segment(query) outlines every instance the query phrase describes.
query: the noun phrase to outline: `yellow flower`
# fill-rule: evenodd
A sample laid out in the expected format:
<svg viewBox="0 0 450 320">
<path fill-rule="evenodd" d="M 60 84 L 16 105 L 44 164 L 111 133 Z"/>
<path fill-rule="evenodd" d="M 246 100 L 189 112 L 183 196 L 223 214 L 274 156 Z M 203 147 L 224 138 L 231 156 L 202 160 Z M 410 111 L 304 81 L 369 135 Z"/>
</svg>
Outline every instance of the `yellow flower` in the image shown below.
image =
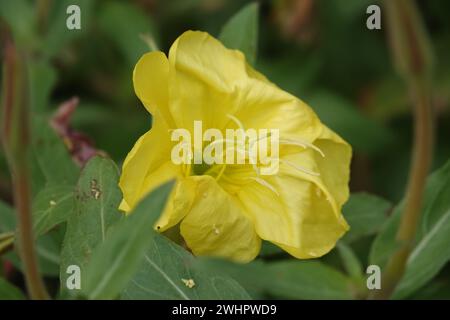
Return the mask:
<svg viewBox="0 0 450 320">
<path fill-rule="evenodd" d="M 163 52 L 151 52 L 142 56 L 134 69 L 133 80 L 136 94 L 153 117 L 152 129 L 140 137 L 124 162 L 120 183 L 123 194 L 121 209 L 128 212 L 149 192 L 168 180 L 176 179 L 176 183 L 165 209 L 155 227 L 162 232 L 179 224 L 181 235 L 194 254 L 225 257 L 247 263 L 259 254 L 262 239 L 272 242 L 297 258 L 307 259 L 322 256 L 332 249 L 339 238 L 349 229 L 340 212 L 349 194 L 348 185 L 351 147 L 337 135 L 321 123 L 313 111 L 302 101 L 279 88 L 247 64 L 241 51 L 227 49 L 208 33 L 188 31 L 181 35 L 171 47 L 168 59 Z M 222 165 L 176 165 L 171 159 L 171 150 L 176 143 L 171 140 L 171 130 L 183 128 L 193 131 L 194 121 L 202 120 L 203 128 L 234 129 L 240 127 L 257 129 L 268 128 L 279 128 L 280 142 L 279 152 L 280 166 L 276 175 L 259 175 L 250 164 Z"/>
</svg>

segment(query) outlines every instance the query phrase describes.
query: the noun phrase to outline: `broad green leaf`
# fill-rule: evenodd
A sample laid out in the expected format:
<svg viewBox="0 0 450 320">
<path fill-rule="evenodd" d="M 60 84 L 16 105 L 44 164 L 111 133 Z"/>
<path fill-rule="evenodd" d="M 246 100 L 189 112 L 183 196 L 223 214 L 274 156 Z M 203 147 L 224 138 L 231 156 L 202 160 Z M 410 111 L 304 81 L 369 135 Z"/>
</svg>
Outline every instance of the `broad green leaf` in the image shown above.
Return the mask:
<svg viewBox="0 0 450 320">
<path fill-rule="evenodd" d="M 74 201 L 73 194 L 74 196 L 74 189 L 72 186 L 62 185 L 51 185 L 42 190 L 35 198 L 33 201 L 33 217 L 35 237 L 44 234 L 57 225 L 65 221 L 71 213 L 73 209 Z"/>
<path fill-rule="evenodd" d="M 363 236 L 372 235 L 378 232 L 388 217 L 387 214 L 392 205 L 387 201 L 377 196 L 364 193 L 356 193 L 351 195 L 348 201 L 343 208 L 343 213 L 345 218 L 350 226 L 350 229 L 343 239 L 346 243 L 351 242 Z"/>
<path fill-rule="evenodd" d="M 429 178 L 430 182 L 427 185 L 427 189 L 425 197 L 425 203 L 423 213 L 423 218 L 421 226 L 419 230 L 419 237 L 424 237 L 434 228 L 436 223 L 441 220 L 442 216 L 446 214 L 450 208 L 450 160 L 445 165 Z"/>
<path fill-rule="evenodd" d="M 65 184 L 70 185 L 74 185 L 79 173 L 79 169 L 72 160 L 66 147 L 63 142 L 49 125 L 48 119 L 35 115 L 32 120 L 32 138 L 33 136 L 32 146 L 33 156 L 43 174 L 47 183 L 57 185 Z"/>
<path fill-rule="evenodd" d="M 38 263 L 40 272 L 45 276 L 53 277 L 57 277 L 59 275 L 61 246 L 63 235 L 64 229 L 56 229 L 40 237 L 36 241 L 36 252 L 38 256 Z M 5 258 L 11 262 L 18 269 L 22 270 L 22 265 L 17 251 L 12 251 L 5 255 Z"/>
<path fill-rule="evenodd" d="M 369 257 L 370 264 L 378 265 L 381 267 L 385 266 L 389 258 L 392 254 L 398 247 L 395 239 L 399 224 L 401 216 L 403 206 L 397 206 L 389 218 L 383 226 L 382 229 L 375 239 L 372 245 Z"/>
<path fill-rule="evenodd" d="M 341 97 L 329 92 L 322 91 L 316 93 L 306 101 L 316 111 L 320 119 L 328 126 L 339 134 L 358 151 L 371 154 L 377 153 L 389 143 L 394 140 L 391 131 L 382 125 L 370 119 L 362 114 L 351 102 L 346 100 Z"/>
<path fill-rule="evenodd" d="M 433 227 L 421 240 L 412 252 L 408 260 L 406 271 L 400 283 L 393 294 L 393 298 L 401 299 L 406 297 L 410 294 L 414 292 L 433 278 L 450 259 L 450 210 L 437 221 Z"/>
<path fill-rule="evenodd" d="M 267 265 L 268 273 L 270 284 L 266 289 L 269 294 L 278 297 L 292 299 L 352 299 L 350 288 L 351 287 L 350 280 L 344 275 L 338 271 L 323 264 L 317 261 L 298 261 L 292 260 L 288 261 L 277 262 Z"/>
<path fill-rule="evenodd" d="M 53 231 L 40 237 L 36 241 L 36 249 L 38 257 L 38 262 L 40 270 L 45 276 L 55 276 L 59 274 L 59 265 L 60 259 L 59 255 L 61 248 L 61 240 L 62 230 L 51 230 Z M 0 232 L 12 231 L 15 232 L 17 227 L 16 217 L 12 208 L 0 201 Z M 16 268 L 20 269 L 22 268 L 20 260 L 16 251 L 6 253 L 5 257 L 13 263 Z"/>
<path fill-rule="evenodd" d="M 157 233 L 153 230 L 153 226 L 163 210 L 173 184 L 170 182 L 160 187 L 146 197 L 128 217 L 116 224 L 113 231 L 104 243 L 95 249 L 90 262 L 85 272 L 87 273 L 84 293 L 91 299 L 111 299 L 117 297 L 130 280 L 141 262 L 151 240 Z"/>
<path fill-rule="evenodd" d="M 61 283 L 65 284 L 67 275 L 66 270 L 69 265 L 77 265 L 83 271 L 90 258 L 94 249 L 100 244 L 105 241 L 107 234 L 111 228 L 122 216 L 118 209 L 122 197 L 118 185 L 118 169 L 112 160 L 100 157 L 93 157 L 86 165 L 82 171 L 75 192 L 75 202 L 74 209 L 67 220 L 67 228 L 63 244 L 61 255 L 61 264 L 60 273 Z M 84 273 L 82 272 L 82 282 Z"/>
<path fill-rule="evenodd" d="M 12 284 L 8 282 L 4 279 L 0 277 L 0 300 L 23 300 L 25 299 L 25 295 L 16 287 Z"/>
<path fill-rule="evenodd" d="M 267 263 L 257 260 L 245 265 L 217 259 L 203 259 L 199 262 L 203 267 L 214 271 L 219 274 L 224 274 L 236 280 L 240 284 L 250 293 L 252 297 L 259 299 L 266 298 L 299 299 L 352 299 L 351 293 L 352 287 L 351 280 L 343 274 L 335 269 L 326 265 L 319 261 L 310 261 L 286 260 Z"/>
<path fill-rule="evenodd" d="M 239 283 L 248 293 L 253 299 L 262 299 L 267 298 L 266 293 L 266 287 L 270 285 L 270 276 L 267 269 L 268 264 L 259 259 L 246 264 L 235 263 L 227 260 L 215 258 L 207 258 L 203 257 L 201 258 L 197 258 L 194 265 L 200 270 L 206 270 L 213 274 L 230 277 Z"/>
<path fill-rule="evenodd" d="M 219 37 L 225 46 L 231 49 L 237 49 L 243 52 L 251 65 L 255 64 L 257 54 L 258 36 L 258 23 L 259 7 L 258 3 L 250 3 L 233 16 L 224 26 Z"/>
<path fill-rule="evenodd" d="M 128 285 L 122 293 L 122 299 L 171 299 L 186 300 L 209 299 L 248 299 L 250 298 L 243 288 L 234 280 L 221 275 L 216 275 L 196 266 L 194 257 L 184 249 L 162 236 L 158 235 L 151 238 L 150 246 L 144 256 L 142 263 L 137 272 Z"/>
<path fill-rule="evenodd" d="M 402 298 L 409 295 L 432 279 L 441 269 L 450 258 L 450 252 L 448 248 L 449 222 L 448 213 L 450 209 L 450 200 L 448 197 L 448 190 L 450 190 L 450 160 L 442 168 L 431 174 L 427 180 L 422 209 L 422 214 L 418 229 L 415 248 L 411 254 L 407 264 L 405 274 L 393 296 L 395 298 Z M 389 257 L 395 250 L 398 246 L 396 242 L 396 235 L 404 205 L 402 201 L 395 209 L 392 215 L 388 220 L 372 245 L 370 256 L 370 263 L 383 267 L 386 263 Z"/>
</svg>

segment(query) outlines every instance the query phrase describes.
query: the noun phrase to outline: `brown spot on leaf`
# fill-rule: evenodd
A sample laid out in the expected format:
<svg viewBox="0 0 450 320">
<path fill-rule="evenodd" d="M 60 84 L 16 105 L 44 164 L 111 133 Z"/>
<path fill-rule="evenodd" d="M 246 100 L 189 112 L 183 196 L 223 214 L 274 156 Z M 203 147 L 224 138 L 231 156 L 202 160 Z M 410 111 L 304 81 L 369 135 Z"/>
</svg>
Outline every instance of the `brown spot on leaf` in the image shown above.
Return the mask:
<svg viewBox="0 0 450 320">
<path fill-rule="evenodd" d="M 98 200 L 100 197 L 102 193 L 99 187 L 96 179 L 93 179 L 91 182 L 91 194 L 94 198 L 94 199 Z"/>
</svg>

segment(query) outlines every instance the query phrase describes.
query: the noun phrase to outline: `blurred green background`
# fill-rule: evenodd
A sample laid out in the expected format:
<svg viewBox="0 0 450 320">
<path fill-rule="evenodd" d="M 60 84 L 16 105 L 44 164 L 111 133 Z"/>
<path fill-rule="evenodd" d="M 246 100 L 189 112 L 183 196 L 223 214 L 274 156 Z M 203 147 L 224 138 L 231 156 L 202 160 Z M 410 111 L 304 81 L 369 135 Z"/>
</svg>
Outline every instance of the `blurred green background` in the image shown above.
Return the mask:
<svg viewBox="0 0 450 320">
<path fill-rule="evenodd" d="M 391 60 L 386 31 L 385 18 L 382 13 L 382 30 L 370 30 L 366 28 L 366 6 L 380 3 L 375 0 L 260 0 L 259 35 L 256 68 L 276 84 L 310 104 L 322 120 L 350 143 L 354 149 L 351 184 L 351 192 L 364 191 L 387 199 L 381 203 L 390 209 L 390 203 L 397 203 L 403 196 L 409 166 L 412 135 L 412 107 L 407 88 L 403 80 L 395 71 Z M 0 33 L 10 28 L 17 43 L 26 53 L 30 70 L 30 84 L 32 109 L 34 113 L 51 115 L 59 104 L 74 96 L 80 97 L 80 103 L 72 120 L 73 127 L 89 136 L 98 148 L 104 151 L 120 164 L 138 137 L 150 128 L 151 118 L 135 96 L 131 82 L 132 71 L 138 58 L 149 49 L 142 36 L 153 38 L 157 46 L 166 53 L 172 43 L 180 34 L 189 29 L 206 31 L 217 37 L 228 19 L 250 1 L 236 0 L 132 0 L 128 1 L 92 0 L 44 0 L 38 1 L 16 0 L 0 0 Z M 436 141 L 433 169 L 440 167 L 450 156 L 450 114 L 449 110 L 450 88 L 450 2 L 446 0 L 422 0 L 418 4 L 431 38 L 434 53 L 433 104 L 436 120 Z M 68 31 L 66 27 L 66 9 L 69 4 L 78 4 L 81 8 L 81 30 Z M 4 158 L 0 155 L 0 196 L 6 201 L 10 182 Z M 372 237 L 354 244 L 353 248 L 366 266 L 369 245 Z M 323 258 L 327 263 L 336 264 L 336 253 Z M 449 268 L 441 271 L 444 278 L 448 280 Z"/>
</svg>

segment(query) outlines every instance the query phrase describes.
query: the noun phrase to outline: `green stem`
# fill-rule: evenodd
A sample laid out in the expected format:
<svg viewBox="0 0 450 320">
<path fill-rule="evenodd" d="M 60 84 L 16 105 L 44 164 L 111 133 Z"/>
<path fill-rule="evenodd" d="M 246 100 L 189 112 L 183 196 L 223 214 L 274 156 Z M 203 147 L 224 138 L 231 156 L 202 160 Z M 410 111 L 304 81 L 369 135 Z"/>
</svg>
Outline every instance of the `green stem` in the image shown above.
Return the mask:
<svg viewBox="0 0 450 320">
<path fill-rule="evenodd" d="M 375 299 L 386 299 L 390 298 L 405 271 L 408 258 L 413 248 L 418 224 L 420 220 L 424 188 L 432 159 L 433 139 L 433 125 L 431 99 L 431 71 L 432 67 L 431 54 L 431 47 L 414 1 L 408 0 L 385 0 L 389 24 L 388 28 L 392 47 L 395 65 L 408 84 L 409 90 L 414 102 L 414 137 L 412 159 L 409 175 L 409 179 L 405 194 L 405 204 L 396 238 L 399 247 L 389 259 L 382 276 L 382 289 L 375 292 L 369 297 Z"/>
<path fill-rule="evenodd" d="M 18 248 L 22 263 L 28 290 L 32 299 L 46 299 L 49 298 L 39 273 L 35 248 L 35 240 L 33 234 L 33 228 L 31 212 L 31 202 L 28 157 L 29 127 L 28 92 L 26 70 L 23 57 L 19 55 L 12 41 L 8 36 L 5 42 L 4 58 L 2 104 L 3 108 L 2 139 L 12 178 L 14 202 L 18 218 Z"/>
<path fill-rule="evenodd" d="M 432 116 L 429 91 L 426 84 L 416 79 L 411 85 L 411 90 L 415 96 L 416 105 L 415 108 L 415 133 L 412 163 L 410 170 L 408 186 L 406 190 L 405 205 L 397 235 L 397 240 L 400 245 L 399 249 L 393 254 L 385 268 L 382 279 L 382 289 L 373 293 L 373 298 L 378 299 L 388 299 L 392 294 L 404 273 L 408 258 L 414 246 L 414 242 L 421 211 L 424 188 L 432 157 L 433 135 Z"/>
</svg>

